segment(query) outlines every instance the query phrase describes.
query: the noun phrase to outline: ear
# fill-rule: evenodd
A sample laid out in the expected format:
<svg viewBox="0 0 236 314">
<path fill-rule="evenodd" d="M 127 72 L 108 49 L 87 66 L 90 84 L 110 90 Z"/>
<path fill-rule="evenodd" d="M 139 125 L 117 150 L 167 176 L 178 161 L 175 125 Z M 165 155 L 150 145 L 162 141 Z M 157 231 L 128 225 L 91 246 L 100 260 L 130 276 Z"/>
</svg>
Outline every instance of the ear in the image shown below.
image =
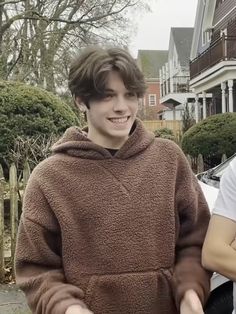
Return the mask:
<svg viewBox="0 0 236 314">
<path fill-rule="evenodd" d="M 80 97 L 76 96 L 78 97 L 74 97 L 74 101 L 76 105 L 79 109 L 81 112 L 86 112 L 87 107 L 86 106 L 82 101 Z"/>
</svg>

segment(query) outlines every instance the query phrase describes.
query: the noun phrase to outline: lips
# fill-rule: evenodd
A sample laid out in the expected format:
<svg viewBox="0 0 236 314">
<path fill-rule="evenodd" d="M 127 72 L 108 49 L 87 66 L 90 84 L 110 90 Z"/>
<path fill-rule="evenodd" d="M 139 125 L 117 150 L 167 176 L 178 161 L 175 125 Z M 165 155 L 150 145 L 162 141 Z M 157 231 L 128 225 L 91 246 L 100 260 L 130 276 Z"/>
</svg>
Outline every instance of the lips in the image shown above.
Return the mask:
<svg viewBox="0 0 236 314">
<path fill-rule="evenodd" d="M 109 121 L 111 121 L 112 123 L 123 124 L 121 123 L 126 123 L 128 121 L 129 117 L 130 116 L 126 116 L 126 117 L 110 118 L 109 117 Z"/>
</svg>

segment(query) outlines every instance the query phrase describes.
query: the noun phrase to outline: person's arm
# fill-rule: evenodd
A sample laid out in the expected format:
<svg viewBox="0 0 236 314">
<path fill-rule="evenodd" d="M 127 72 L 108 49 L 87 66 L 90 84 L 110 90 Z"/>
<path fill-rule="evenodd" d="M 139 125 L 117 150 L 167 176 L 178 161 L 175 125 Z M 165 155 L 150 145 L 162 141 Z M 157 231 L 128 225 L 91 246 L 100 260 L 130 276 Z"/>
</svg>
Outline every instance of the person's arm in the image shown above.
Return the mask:
<svg viewBox="0 0 236 314">
<path fill-rule="evenodd" d="M 236 249 L 236 237 L 231 244 L 231 246 L 235 251 Z"/>
<path fill-rule="evenodd" d="M 214 208 L 213 213 L 203 248 L 202 261 L 203 265 L 209 269 L 216 271 L 227 277 L 231 278 L 232 280 L 236 281 L 236 254 L 235 247 L 236 225 L 236 159 L 234 159 L 226 170 L 221 179 L 220 185 L 220 189 Z"/>
<path fill-rule="evenodd" d="M 77 314 L 85 314 L 90 312 L 83 311 L 86 307 L 82 300 L 84 293 L 81 289 L 67 283 L 65 279 L 61 255 L 61 239 L 60 228 L 56 218 L 49 205 L 37 181 L 37 176 L 33 173 L 29 181 L 24 197 L 24 203 L 18 235 L 15 259 L 16 278 L 16 282 L 25 293 L 29 305 L 34 314 L 65 314 L 70 306 L 76 306 L 81 309 Z M 70 311 L 66 314 L 76 313 Z"/>
<path fill-rule="evenodd" d="M 191 303 L 193 293 L 200 302 L 203 307 L 208 297 L 210 290 L 210 281 L 211 273 L 204 269 L 201 263 L 201 252 L 210 217 L 209 209 L 199 184 L 182 152 L 179 152 L 176 183 L 176 195 L 177 227 L 176 258 L 173 279 L 173 289 L 177 307 L 182 310 L 181 314 L 188 313 L 188 309 L 185 312 L 184 308 L 189 308 L 188 304 Z M 189 313 L 203 313 L 202 307 L 194 312 L 190 310 Z M 195 301 L 193 296 L 193 307 Z"/>
<path fill-rule="evenodd" d="M 203 248 L 202 257 L 202 262 L 204 266 L 209 269 L 218 272 L 236 282 L 236 251 L 231 245 L 235 238 L 236 232 L 236 222 L 228 218 L 219 215 L 213 214 L 210 222 Z"/>
</svg>

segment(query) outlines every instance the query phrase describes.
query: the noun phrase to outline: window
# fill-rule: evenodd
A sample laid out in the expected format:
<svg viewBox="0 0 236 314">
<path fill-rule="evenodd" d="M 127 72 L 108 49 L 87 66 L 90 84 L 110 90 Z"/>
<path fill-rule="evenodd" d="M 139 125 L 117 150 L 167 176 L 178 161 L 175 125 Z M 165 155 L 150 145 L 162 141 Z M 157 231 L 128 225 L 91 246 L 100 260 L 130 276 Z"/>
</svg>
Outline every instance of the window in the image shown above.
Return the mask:
<svg viewBox="0 0 236 314">
<path fill-rule="evenodd" d="M 203 31 L 202 36 L 202 44 L 204 45 L 208 43 L 211 39 L 212 34 L 212 30 L 211 29 L 209 30 Z"/>
<path fill-rule="evenodd" d="M 156 95 L 154 94 L 149 94 L 149 106 L 155 106 L 156 104 Z"/>
</svg>

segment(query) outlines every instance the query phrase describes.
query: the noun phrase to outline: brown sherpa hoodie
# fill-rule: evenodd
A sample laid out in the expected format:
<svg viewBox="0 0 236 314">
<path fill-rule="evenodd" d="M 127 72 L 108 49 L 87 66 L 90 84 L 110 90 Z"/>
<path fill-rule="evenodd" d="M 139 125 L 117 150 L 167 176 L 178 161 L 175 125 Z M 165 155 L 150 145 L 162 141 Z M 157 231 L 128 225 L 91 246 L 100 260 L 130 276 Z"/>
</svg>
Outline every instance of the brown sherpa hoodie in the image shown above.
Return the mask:
<svg viewBox="0 0 236 314">
<path fill-rule="evenodd" d="M 64 136 L 54 147 L 52 156 L 39 164 L 34 170 L 29 180 L 24 199 L 24 204 L 19 231 L 16 254 L 16 270 L 17 282 L 26 294 L 30 308 L 37 314 L 64 314 L 69 305 L 78 304 L 89 309 L 96 314 L 175 314 L 179 312 L 179 303 L 186 289 L 194 289 L 204 304 L 209 291 L 209 274 L 201 266 L 201 249 L 209 219 L 209 211 L 198 184 L 181 150 L 171 140 L 155 139 L 153 135 L 145 130 L 141 122 L 137 119 L 135 129 L 127 141 L 113 157 L 108 150 L 93 143 L 77 128 L 73 127 L 67 130 Z"/>
</svg>

